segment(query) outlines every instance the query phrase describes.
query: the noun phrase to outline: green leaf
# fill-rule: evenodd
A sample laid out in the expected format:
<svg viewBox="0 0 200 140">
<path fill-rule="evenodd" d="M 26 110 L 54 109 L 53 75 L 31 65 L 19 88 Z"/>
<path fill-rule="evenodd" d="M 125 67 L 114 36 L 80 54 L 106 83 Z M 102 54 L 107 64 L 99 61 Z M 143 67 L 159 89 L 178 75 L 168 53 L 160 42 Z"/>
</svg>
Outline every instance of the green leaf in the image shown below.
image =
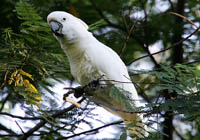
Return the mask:
<svg viewBox="0 0 200 140">
<path fill-rule="evenodd" d="M 101 19 L 99 20 L 94 23 L 90 25 L 89 24 L 89 29 L 87 30 L 92 31 L 99 28 L 100 26 L 104 26 L 108 24 L 107 23 L 104 19 Z"/>
</svg>

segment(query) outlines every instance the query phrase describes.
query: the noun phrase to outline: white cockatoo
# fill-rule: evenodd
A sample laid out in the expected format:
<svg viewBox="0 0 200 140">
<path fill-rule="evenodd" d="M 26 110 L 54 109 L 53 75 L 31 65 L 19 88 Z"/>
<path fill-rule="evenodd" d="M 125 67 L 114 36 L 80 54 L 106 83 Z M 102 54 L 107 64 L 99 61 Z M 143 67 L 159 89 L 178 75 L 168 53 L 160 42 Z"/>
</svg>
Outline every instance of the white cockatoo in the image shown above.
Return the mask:
<svg viewBox="0 0 200 140">
<path fill-rule="evenodd" d="M 126 94 L 130 93 L 129 97 L 127 98 L 127 102 L 131 104 L 132 108 L 132 111 L 134 111 L 134 107 L 138 107 L 138 97 L 137 92 L 134 86 L 131 81 L 128 73 L 127 68 L 123 62 L 118 55 L 110 48 L 98 41 L 88 30 L 88 25 L 84 22 L 78 18 L 66 12 L 60 11 L 56 11 L 49 14 L 47 18 L 48 23 L 53 31 L 55 37 L 59 42 L 64 52 L 67 56 L 70 64 L 70 69 L 73 76 L 77 82 L 81 85 L 86 85 L 92 81 L 93 79 L 97 79 L 101 77 L 100 81 L 103 81 L 104 87 L 96 93 L 95 90 L 91 98 L 91 100 L 95 101 L 107 110 L 112 113 L 124 119 L 126 124 L 140 120 L 141 122 L 141 117 L 135 113 L 128 113 L 119 110 L 127 110 L 127 107 L 121 102 L 115 98 L 109 95 L 110 86 L 104 86 L 107 85 L 113 85 L 118 88 L 123 89 L 121 94 Z M 142 133 L 143 129 L 143 125 L 140 123 L 135 123 L 135 125 L 141 125 L 138 127 L 136 126 L 130 129 L 129 133 L 140 136 L 140 137 L 145 133 Z M 123 92 L 123 90 L 127 91 L 129 92 Z M 126 97 L 129 95 L 123 95 Z M 118 109 L 118 111 L 112 108 Z"/>
</svg>

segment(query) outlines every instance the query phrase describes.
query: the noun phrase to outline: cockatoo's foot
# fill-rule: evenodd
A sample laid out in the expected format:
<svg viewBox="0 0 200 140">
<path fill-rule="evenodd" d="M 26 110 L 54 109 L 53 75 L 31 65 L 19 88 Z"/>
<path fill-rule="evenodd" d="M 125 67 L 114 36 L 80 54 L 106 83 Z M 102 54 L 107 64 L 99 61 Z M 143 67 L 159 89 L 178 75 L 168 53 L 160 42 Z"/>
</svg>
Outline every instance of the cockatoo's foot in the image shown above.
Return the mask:
<svg viewBox="0 0 200 140">
<path fill-rule="evenodd" d="M 81 106 L 79 102 L 78 104 L 77 102 L 70 99 L 67 97 L 71 94 L 74 94 L 74 89 L 73 91 L 71 87 L 70 91 L 68 91 L 65 95 L 64 93 L 63 100 L 72 104 L 76 106 L 76 107 L 80 107 Z"/>
<path fill-rule="evenodd" d="M 101 79 L 94 79 L 88 83 L 88 87 L 92 90 L 94 91 L 100 89 L 105 88 L 108 86 L 102 83 L 105 83 L 99 80 Z"/>
<path fill-rule="evenodd" d="M 84 88 L 86 87 L 79 86 L 75 88 L 66 88 L 64 89 L 69 89 L 69 91 L 63 95 L 63 100 L 67 99 L 65 98 L 67 97 L 71 94 L 74 94 L 75 97 L 78 98 L 82 96 L 84 92 Z"/>
<path fill-rule="evenodd" d="M 105 85 L 105 81 L 102 81 L 102 79 L 104 76 L 105 75 L 101 75 L 99 78 L 95 78 L 89 82 L 87 86 L 91 89 L 94 90 L 98 90 L 100 88 L 104 88 L 108 86 Z"/>
<path fill-rule="evenodd" d="M 97 90 L 99 88 L 100 84 L 99 79 L 94 79 L 88 83 L 89 88 L 93 90 Z"/>
<path fill-rule="evenodd" d="M 74 93 L 74 91 L 73 90 L 69 90 L 68 92 L 63 95 L 63 100 L 65 100 L 69 95 Z"/>
</svg>

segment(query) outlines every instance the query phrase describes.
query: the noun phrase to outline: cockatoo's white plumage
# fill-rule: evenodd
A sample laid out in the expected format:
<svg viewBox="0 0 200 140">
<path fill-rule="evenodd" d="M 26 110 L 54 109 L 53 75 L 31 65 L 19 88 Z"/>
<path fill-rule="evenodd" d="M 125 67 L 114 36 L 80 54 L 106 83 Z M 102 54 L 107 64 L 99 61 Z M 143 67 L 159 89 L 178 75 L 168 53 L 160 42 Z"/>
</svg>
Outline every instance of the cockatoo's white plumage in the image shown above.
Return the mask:
<svg viewBox="0 0 200 140">
<path fill-rule="evenodd" d="M 100 42 L 88 31 L 88 27 L 86 23 L 70 14 L 65 12 L 60 11 L 56 11 L 49 14 L 47 18 L 48 23 L 54 33 L 54 35 L 59 42 L 61 46 L 68 58 L 70 65 L 71 72 L 74 77 L 76 81 L 82 85 L 86 85 L 94 79 L 99 79 L 102 75 L 102 79 L 109 81 L 117 87 L 121 88 L 131 93 L 131 99 L 129 102 L 135 106 L 138 106 L 138 97 L 137 92 L 134 86 L 131 82 L 127 69 L 125 65 L 117 54 L 110 48 Z M 114 98 L 109 97 L 109 89 L 104 89 L 99 93 L 93 95 L 94 100 L 107 104 L 107 106 L 102 105 L 105 109 L 121 117 L 125 120 L 130 121 L 136 120 L 137 116 L 136 114 L 124 113 L 119 111 L 115 111 L 108 107 L 109 106 L 123 110 L 127 110 L 125 106 Z"/>
</svg>

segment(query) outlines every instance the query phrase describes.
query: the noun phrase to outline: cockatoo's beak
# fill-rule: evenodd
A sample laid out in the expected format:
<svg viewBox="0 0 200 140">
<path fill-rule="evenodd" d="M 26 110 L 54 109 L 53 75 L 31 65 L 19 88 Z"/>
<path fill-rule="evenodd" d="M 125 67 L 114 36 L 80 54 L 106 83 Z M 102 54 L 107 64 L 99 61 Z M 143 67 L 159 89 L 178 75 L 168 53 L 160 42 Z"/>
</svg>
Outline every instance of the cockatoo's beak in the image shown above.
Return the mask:
<svg viewBox="0 0 200 140">
<path fill-rule="evenodd" d="M 57 36 L 62 37 L 63 36 L 62 31 L 63 25 L 60 23 L 56 21 L 50 21 L 49 24 L 53 33 Z"/>
</svg>

